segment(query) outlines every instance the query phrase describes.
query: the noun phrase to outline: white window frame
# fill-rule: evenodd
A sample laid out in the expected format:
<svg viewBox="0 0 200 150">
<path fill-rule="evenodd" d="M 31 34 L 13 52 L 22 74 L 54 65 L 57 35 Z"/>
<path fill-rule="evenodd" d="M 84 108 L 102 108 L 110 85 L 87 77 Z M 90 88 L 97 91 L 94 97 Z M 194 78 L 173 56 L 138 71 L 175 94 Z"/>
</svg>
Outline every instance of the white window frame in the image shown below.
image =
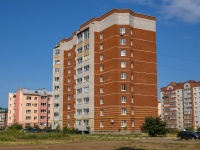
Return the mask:
<svg viewBox="0 0 200 150">
<path fill-rule="evenodd" d="M 120 33 L 121 35 L 125 34 L 126 30 L 126 28 L 124 27 L 120 27 Z"/>
<path fill-rule="evenodd" d="M 121 103 L 126 103 L 126 96 L 121 96 Z"/>
<path fill-rule="evenodd" d="M 126 43 L 126 39 L 125 38 L 121 38 L 120 41 L 120 42 L 121 45 L 125 45 Z"/>
<path fill-rule="evenodd" d="M 127 125 L 127 124 L 126 120 L 122 120 L 121 122 L 121 126 L 124 127 L 128 126 Z"/>
<path fill-rule="evenodd" d="M 126 91 L 126 84 L 122 84 L 121 87 L 121 91 Z"/>
<path fill-rule="evenodd" d="M 126 68 L 126 62 L 125 61 L 121 61 L 121 68 Z"/>
<path fill-rule="evenodd" d="M 126 74 L 127 73 L 123 72 L 121 74 L 121 79 L 126 79 Z"/>
<path fill-rule="evenodd" d="M 126 50 L 121 50 L 121 56 L 126 56 Z"/>
<path fill-rule="evenodd" d="M 126 108 L 122 108 L 121 111 L 121 115 L 126 115 Z"/>
</svg>

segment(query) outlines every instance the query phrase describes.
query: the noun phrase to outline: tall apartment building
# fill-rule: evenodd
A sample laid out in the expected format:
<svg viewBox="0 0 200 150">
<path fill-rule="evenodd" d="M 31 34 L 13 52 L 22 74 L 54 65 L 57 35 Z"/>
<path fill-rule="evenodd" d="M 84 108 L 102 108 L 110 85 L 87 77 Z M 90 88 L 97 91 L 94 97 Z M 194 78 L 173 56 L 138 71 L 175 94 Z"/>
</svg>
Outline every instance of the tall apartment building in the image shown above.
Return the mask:
<svg viewBox="0 0 200 150">
<path fill-rule="evenodd" d="M 46 127 L 47 126 L 51 126 L 52 124 L 52 92 L 49 92 L 44 89 L 30 90 L 26 88 L 21 89 L 20 87 L 16 93 L 9 93 L 8 106 L 8 126 L 12 125 L 14 123 L 19 123 L 23 125 L 23 127 L 29 126 L 33 127 L 37 125 L 38 125 L 38 127 L 42 129 Z"/>
<path fill-rule="evenodd" d="M 8 110 L 9 109 L 5 108 L 0 107 L 0 129 L 4 129 L 6 127 L 7 123 L 7 116 Z"/>
<path fill-rule="evenodd" d="M 166 87 L 161 88 L 161 101 L 162 113 L 162 117 L 167 123 L 167 127 L 171 128 L 175 128 L 181 130 L 185 129 L 187 127 L 192 127 L 195 129 L 200 126 L 200 82 L 196 82 L 191 80 L 186 82 L 181 83 L 177 83 L 173 82 L 171 83 Z"/>
<path fill-rule="evenodd" d="M 109 131 L 118 131 L 119 127 L 123 130 L 124 126 L 127 133 L 140 131 L 140 128 L 146 116 L 158 116 L 157 101 L 157 75 L 156 52 L 156 17 L 139 14 L 127 9 L 118 10 L 114 9 L 100 17 L 92 19 L 80 26 L 80 29 L 74 32 L 70 38 L 61 40 L 53 50 L 53 104 L 53 129 L 59 124 L 62 127 L 67 126 L 71 128 L 75 128 L 81 131 L 86 131 L 88 125 L 90 128 L 90 132 Z"/>
</svg>

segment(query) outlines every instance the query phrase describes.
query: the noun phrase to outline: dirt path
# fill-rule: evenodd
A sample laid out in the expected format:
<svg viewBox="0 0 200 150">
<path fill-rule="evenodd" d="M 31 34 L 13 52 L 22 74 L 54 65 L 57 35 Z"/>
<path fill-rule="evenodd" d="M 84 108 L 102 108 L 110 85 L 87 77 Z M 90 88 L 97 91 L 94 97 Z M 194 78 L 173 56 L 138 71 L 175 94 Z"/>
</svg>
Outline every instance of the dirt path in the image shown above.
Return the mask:
<svg viewBox="0 0 200 150">
<path fill-rule="evenodd" d="M 12 146 L 0 147 L 0 150 L 147 150 L 145 149 L 157 150 L 200 150 L 200 140 L 182 140 L 180 141 L 175 138 L 151 138 L 147 139 L 134 139 L 130 141 L 92 141 L 84 142 L 66 143 L 50 145 L 36 145 L 26 146 L 28 145 L 20 146 Z"/>
</svg>

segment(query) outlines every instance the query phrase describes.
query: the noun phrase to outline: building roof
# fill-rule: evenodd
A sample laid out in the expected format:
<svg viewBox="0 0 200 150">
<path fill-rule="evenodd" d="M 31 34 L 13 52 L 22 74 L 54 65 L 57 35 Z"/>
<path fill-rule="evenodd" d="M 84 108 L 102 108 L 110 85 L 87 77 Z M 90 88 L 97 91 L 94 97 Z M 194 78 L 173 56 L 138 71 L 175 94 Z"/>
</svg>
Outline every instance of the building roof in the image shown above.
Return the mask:
<svg viewBox="0 0 200 150">
<path fill-rule="evenodd" d="M 28 94 L 33 95 L 40 95 L 41 96 L 52 95 L 52 92 L 50 91 L 46 91 L 46 89 L 45 88 L 41 89 L 34 90 L 30 90 L 27 88 L 23 88 L 25 89 L 21 89 L 22 93 L 25 95 L 30 95 Z"/>
</svg>

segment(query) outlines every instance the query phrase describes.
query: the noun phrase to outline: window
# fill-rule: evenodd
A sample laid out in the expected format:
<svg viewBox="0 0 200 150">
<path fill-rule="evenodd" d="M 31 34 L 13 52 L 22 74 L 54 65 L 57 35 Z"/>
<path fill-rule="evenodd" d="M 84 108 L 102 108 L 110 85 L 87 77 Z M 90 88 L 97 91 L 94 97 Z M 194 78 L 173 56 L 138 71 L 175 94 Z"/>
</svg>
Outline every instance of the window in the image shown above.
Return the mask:
<svg viewBox="0 0 200 150">
<path fill-rule="evenodd" d="M 68 113 L 67 118 L 70 118 L 70 114 L 69 115 Z"/>
<path fill-rule="evenodd" d="M 46 103 L 41 103 L 41 106 L 46 106 Z"/>
<path fill-rule="evenodd" d="M 100 78 L 100 82 L 104 82 L 104 77 L 102 75 Z"/>
<path fill-rule="evenodd" d="M 59 113 L 58 112 L 54 112 L 54 117 L 58 117 L 59 115 Z"/>
<path fill-rule="evenodd" d="M 31 105 L 31 103 L 25 103 L 27 104 L 25 105 L 30 107 Z"/>
<path fill-rule="evenodd" d="M 133 80 L 133 73 L 131 76 L 131 80 Z"/>
<path fill-rule="evenodd" d="M 77 109 L 76 111 L 76 115 L 81 115 L 82 113 L 82 109 Z"/>
<path fill-rule="evenodd" d="M 100 121 L 100 127 L 104 127 L 104 121 Z"/>
<path fill-rule="evenodd" d="M 102 64 L 100 67 L 100 71 L 103 71 L 104 70 L 104 66 Z"/>
<path fill-rule="evenodd" d="M 133 41 L 131 39 L 130 44 L 132 47 L 133 45 Z"/>
<path fill-rule="evenodd" d="M 126 86 L 127 85 L 123 84 L 121 86 L 121 91 L 126 91 Z"/>
<path fill-rule="evenodd" d="M 82 47 L 81 47 L 77 49 L 77 52 L 78 54 L 82 52 Z"/>
<path fill-rule="evenodd" d="M 54 106 L 54 108 L 59 108 L 59 103 L 55 103 Z"/>
<path fill-rule="evenodd" d="M 83 120 L 83 125 L 89 125 L 89 120 Z"/>
<path fill-rule="evenodd" d="M 55 68 L 55 73 L 59 73 L 59 68 Z"/>
<path fill-rule="evenodd" d="M 82 63 L 82 57 L 80 58 L 78 58 L 77 61 L 78 64 Z"/>
<path fill-rule="evenodd" d="M 100 39 L 103 39 L 104 35 L 102 32 L 100 35 Z"/>
<path fill-rule="evenodd" d="M 35 97 L 34 96 L 34 100 L 37 100 L 39 98 Z"/>
<path fill-rule="evenodd" d="M 88 82 L 89 80 L 89 76 L 85 76 L 84 78 L 84 82 Z"/>
<path fill-rule="evenodd" d="M 59 99 L 59 95 L 54 95 L 55 100 L 56 99 Z"/>
<path fill-rule="evenodd" d="M 55 60 L 55 64 L 60 64 L 60 60 Z"/>
<path fill-rule="evenodd" d="M 133 52 L 131 52 L 131 57 L 133 57 Z"/>
<path fill-rule="evenodd" d="M 68 56 L 71 56 L 71 52 L 68 52 Z"/>
<path fill-rule="evenodd" d="M 34 120 L 37 120 L 37 116 L 34 116 Z"/>
<path fill-rule="evenodd" d="M 84 50 L 90 49 L 89 48 L 89 44 L 85 45 L 84 46 Z"/>
<path fill-rule="evenodd" d="M 134 109 L 132 107 L 132 115 L 134 115 Z"/>
<path fill-rule="evenodd" d="M 59 90 L 59 86 L 54 86 L 54 90 Z"/>
<path fill-rule="evenodd" d="M 83 108 L 83 114 L 84 114 L 88 115 L 89 113 L 89 108 L 85 108 L 84 110 Z"/>
<path fill-rule="evenodd" d="M 125 32 L 125 29 L 126 28 L 122 27 L 120 29 L 120 33 L 122 36 Z"/>
<path fill-rule="evenodd" d="M 31 120 L 31 116 L 26 116 L 26 120 Z"/>
<path fill-rule="evenodd" d="M 121 73 L 121 79 L 126 79 L 126 73 Z"/>
<path fill-rule="evenodd" d="M 27 95 L 26 100 L 31 100 L 31 98 L 32 97 L 28 96 Z"/>
<path fill-rule="evenodd" d="M 59 77 L 55 77 L 55 81 L 59 81 Z"/>
<path fill-rule="evenodd" d="M 126 43 L 126 39 L 122 38 L 121 40 L 120 38 L 120 43 L 121 45 L 125 45 Z"/>
<path fill-rule="evenodd" d="M 131 62 L 131 69 L 133 69 L 133 62 Z"/>
<path fill-rule="evenodd" d="M 84 93 L 88 93 L 89 91 L 89 86 L 85 87 L 83 87 Z"/>
<path fill-rule="evenodd" d="M 31 112 L 31 110 L 26 110 L 26 113 L 30 114 Z"/>
<path fill-rule="evenodd" d="M 69 76 L 68 81 L 69 84 L 71 82 L 71 78 Z"/>
<path fill-rule="evenodd" d="M 77 84 L 81 84 L 82 82 L 82 78 L 78 78 L 77 80 Z"/>
<path fill-rule="evenodd" d="M 131 103 L 134 103 L 134 98 L 131 98 Z"/>
<path fill-rule="evenodd" d="M 70 105 L 69 104 L 67 108 L 68 108 L 69 111 L 70 109 Z"/>
<path fill-rule="evenodd" d="M 102 86 L 100 89 L 100 93 L 104 93 L 104 88 Z"/>
<path fill-rule="evenodd" d="M 101 51 L 104 47 L 104 45 L 102 44 L 100 44 L 100 49 Z"/>
<path fill-rule="evenodd" d="M 55 55 L 60 55 L 60 50 L 58 49 L 55 50 Z"/>
<path fill-rule="evenodd" d="M 34 113 L 37 113 L 37 110 L 34 110 Z"/>
<path fill-rule="evenodd" d="M 122 120 L 121 123 L 122 127 L 126 127 L 126 120 Z"/>
<path fill-rule="evenodd" d="M 83 99 L 85 104 L 88 104 L 89 102 L 89 97 L 86 97 Z"/>
<path fill-rule="evenodd" d="M 102 98 L 101 97 L 100 102 L 101 105 L 104 104 L 104 99 Z"/>
<path fill-rule="evenodd" d="M 71 100 L 71 96 L 69 94 L 68 99 L 69 100 Z"/>
<path fill-rule="evenodd" d="M 82 99 L 77 99 L 76 102 L 76 104 L 81 104 L 82 103 Z"/>
<path fill-rule="evenodd" d="M 81 123 L 82 125 L 81 120 L 76 120 L 76 125 L 81 125 Z"/>
<path fill-rule="evenodd" d="M 134 127 L 134 121 L 132 121 L 132 127 Z"/>
<path fill-rule="evenodd" d="M 83 32 L 84 36 L 84 40 L 89 38 L 89 29 L 87 29 L 87 30 Z"/>
<path fill-rule="evenodd" d="M 81 33 L 77 35 L 78 41 L 77 42 L 78 44 L 82 42 L 82 33 Z"/>
<path fill-rule="evenodd" d="M 125 68 L 126 66 L 126 62 L 122 61 L 121 64 L 121 68 Z"/>
<path fill-rule="evenodd" d="M 100 116 L 104 116 L 104 110 L 102 108 L 100 111 Z"/>
<path fill-rule="evenodd" d="M 68 69 L 68 74 L 70 74 L 71 73 L 71 69 Z"/>
<path fill-rule="evenodd" d="M 101 62 L 104 58 L 104 55 L 100 55 L 100 60 Z"/>
<path fill-rule="evenodd" d="M 126 108 L 122 108 L 121 111 L 121 113 L 122 115 L 126 115 Z"/>
<path fill-rule="evenodd" d="M 77 89 L 77 94 L 83 93 L 82 92 L 82 88 L 78 88 L 80 89 Z"/>
<path fill-rule="evenodd" d="M 132 84 L 131 89 L 132 93 L 134 90 L 134 86 Z"/>
<path fill-rule="evenodd" d="M 130 32 L 131 36 L 133 33 L 133 29 L 131 29 Z"/>
<path fill-rule="evenodd" d="M 40 119 L 46 119 L 46 116 L 40 116 Z"/>
<path fill-rule="evenodd" d="M 126 96 L 122 96 L 121 99 L 121 103 L 126 103 Z"/>
<path fill-rule="evenodd" d="M 68 90 L 69 91 L 71 91 L 71 87 L 69 85 Z"/>
<path fill-rule="evenodd" d="M 82 67 L 80 68 L 78 68 L 77 71 L 78 74 L 82 73 Z"/>
<path fill-rule="evenodd" d="M 121 50 L 121 56 L 126 56 L 126 50 Z"/>
<path fill-rule="evenodd" d="M 89 55 L 90 54 L 86 55 L 83 57 L 83 61 L 85 61 L 89 60 Z"/>
<path fill-rule="evenodd" d="M 85 65 L 87 66 L 84 66 L 84 71 L 89 71 L 89 65 Z"/>
<path fill-rule="evenodd" d="M 71 61 L 69 59 L 68 61 L 68 65 L 71 65 Z"/>
</svg>

